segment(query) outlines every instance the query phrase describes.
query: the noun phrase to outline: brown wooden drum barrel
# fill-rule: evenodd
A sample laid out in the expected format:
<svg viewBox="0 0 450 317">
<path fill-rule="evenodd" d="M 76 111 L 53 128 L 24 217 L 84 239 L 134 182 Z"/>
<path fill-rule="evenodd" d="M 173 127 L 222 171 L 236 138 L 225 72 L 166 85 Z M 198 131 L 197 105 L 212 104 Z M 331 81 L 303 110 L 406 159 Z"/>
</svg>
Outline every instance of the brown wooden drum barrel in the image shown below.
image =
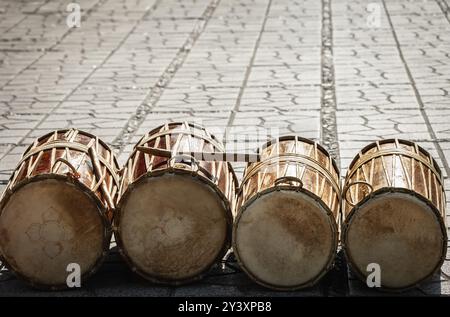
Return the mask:
<svg viewBox="0 0 450 317">
<path fill-rule="evenodd" d="M 0 205 L 0 248 L 3 259 L 11 270 L 33 286 L 48 289 L 65 288 L 69 264 L 74 263 L 79 264 L 82 280 L 93 273 L 99 266 L 109 248 L 111 233 L 111 221 L 115 197 L 118 191 L 119 181 L 117 173 L 119 168 L 112 151 L 95 136 L 74 129 L 53 132 L 39 138 L 28 148 L 12 176 L 2 197 Z"/>
<path fill-rule="evenodd" d="M 260 151 L 262 161 L 248 164 L 237 198 L 236 206 L 238 213 L 234 224 L 233 249 L 242 268 L 257 282 L 266 287 L 283 290 L 292 290 L 310 286 L 317 282 L 332 266 L 336 252 L 338 241 L 337 219 L 340 205 L 339 171 L 334 161 L 323 147 L 310 140 L 294 136 L 286 136 L 267 143 Z"/>
<path fill-rule="evenodd" d="M 176 154 L 186 152 L 206 152 L 211 153 L 224 151 L 223 145 L 198 124 L 186 123 L 168 123 L 157 128 L 146 134 L 135 147 L 122 172 L 119 204 L 114 223 L 115 233 L 120 251 L 132 269 L 145 278 L 154 282 L 173 284 L 180 284 L 198 279 L 214 264 L 221 260 L 228 249 L 231 239 L 232 205 L 238 183 L 230 163 L 214 161 L 210 162 L 198 161 L 190 156 Z"/>
<path fill-rule="evenodd" d="M 447 237 L 445 223 L 445 196 L 442 176 L 438 165 L 428 152 L 413 142 L 403 140 L 391 139 L 376 142 L 368 145 L 355 157 L 348 170 L 344 188 L 343 214 L 346 220 L 342 232 L 342 240 L 346 255 L 353 270 L 364 281 L 368 274 L 367 267 L 371 262 L 380 265 L 381 286 L 387 289 L 397 290 L 411 287 L 433 275 L 443 263 L 447 246 Z"/>
</svg>

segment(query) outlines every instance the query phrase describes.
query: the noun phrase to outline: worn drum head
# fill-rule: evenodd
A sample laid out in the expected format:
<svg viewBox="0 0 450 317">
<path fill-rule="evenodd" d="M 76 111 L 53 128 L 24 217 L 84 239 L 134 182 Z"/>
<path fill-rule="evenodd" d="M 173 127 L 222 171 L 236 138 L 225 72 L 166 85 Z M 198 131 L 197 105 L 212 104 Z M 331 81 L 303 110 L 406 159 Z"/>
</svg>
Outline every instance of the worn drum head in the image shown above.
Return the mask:
<svg viewBox="0 0 450 317">
<path fill-rule="evenodd" d="M 1 252 L 9 267 L 21 277 L 36 287 L 49 288 L 65 288 L 68 274 L 74 270 L 69 266 L 70 272 L 67 271 L 69 264 L 74 263 L 79 265 L 82 278 L 86 274 L 92 273 L 103 253 L 106 238 L 105 227 L 101 214 L 101 210 L 95 199 L 80 187 L 62 178 L 50 178 L 46 177 L 27 183 L 16 188 L 3 200 L 0 219 L 0 244 Z"/>
<path fill-rule="evenodd" d="M 157 176 L 145 176 L 128 188 L 127 192 L 120 203 L 117 233 L 118 243 L 125 258 L 130 264 L 133 270 L 151 281 L 175 284 L 183 283 L 197 279 L 217 261 L 224 255 L 228 242 L 231 213 L 218 192 L 208 182 L 188 173 L 167 173 Z"/>
<path fill-rule="evenodd" d="M 264 286 L 276 289 L 297 289 L 312 286 L 331 267 L 337 247 L 337 229 L 333 217 L 329 215 L 326 208 L 309 194 L 304 192 L 284 189 L 264 193 L 256 199 L 252 199 L 241 210 L 234 227 L 233 245 L 234 251 L 243 269 L 256 281 Z"/>
<path fill-rule="evenodd" d="M 368 271 L 367 266 L 371 263 L 378 264 L 380 268 L 381 286 L 390 289 L 401 289 L 411 287 L 432 275 L 442 263 L 444 256 L 446 240 L 446 233 L 434 209 L 423 199 L 411 193 L 401 192 L 385 192 L 377 194 L 363 202 L 358 209 L 353 212 L 349 219 L 344 235 L 346 253 L 353 267 L 360 276 L 365 277 L 374 269 Z"/>
</svg>

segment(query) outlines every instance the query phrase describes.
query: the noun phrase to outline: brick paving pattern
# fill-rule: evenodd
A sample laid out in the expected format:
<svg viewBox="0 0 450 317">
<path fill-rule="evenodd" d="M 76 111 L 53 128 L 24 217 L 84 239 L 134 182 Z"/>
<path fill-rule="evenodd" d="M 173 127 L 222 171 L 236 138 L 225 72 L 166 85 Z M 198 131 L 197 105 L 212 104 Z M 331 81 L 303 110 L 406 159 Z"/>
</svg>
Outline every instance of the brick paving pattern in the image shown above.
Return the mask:
<svg viewBox="0 0 450 317">
<path fill-rule="evenodd" d="M 398 137 L 415 141 L 431 152 L 444 172 L 448 198 L 450 195 L 450 131 L 448 123 L 450 116 L 450 0 L 226 0 L 77 0 L 81 8 L 81 28 L 68 28 L 66 22 L 68 1 L 44 0 L 1 0 L 0 8 L 0 191 L 4 188 L 23 151 L 37 137 L 51 130 L 73 126 L 93 133 L 113 145 L 121 163 L 125 161 L 134 143 L 148 130 L 167 121 L 192 120 L 203 124 L 226 141 L 227 146 L 234 146 L 230 136 L 246 134 L 247 138 L 240 146 L 255 148 L 260 144 L 257 137 L 269 131 L 280 133 L 296 133 L 323 143 L 340 163 L 342 174 L 358 150 L 375 139 Z M 269 291 L 253 284 L 230 260 L 225 270 L 217 266 L 202 282 L 177 288 L 153 286 L 132 274 L 113 249 L 111 255 L 97 274 L 80 290 L 56 293 L 37 292 L 20 283 L 8 271 L 1 271 L 0 295 L 21 295 L 42 296 L 55 295 L 78 296 L 138 295 L 155 296 L 217 295 L 270 296 L 387 295 L 368 289 L 355 279 L 340 255 L 334 269 L 316 286 L 307 290 L 289 293 Z M 450 294 L 450 259 L 446 260 L 440 275 L 403 295 Z M 242 174 L 243 164 L 235 164 L 238 175 Z M 221 135 L 226 128 L 230 135 Z"/>
</svg>

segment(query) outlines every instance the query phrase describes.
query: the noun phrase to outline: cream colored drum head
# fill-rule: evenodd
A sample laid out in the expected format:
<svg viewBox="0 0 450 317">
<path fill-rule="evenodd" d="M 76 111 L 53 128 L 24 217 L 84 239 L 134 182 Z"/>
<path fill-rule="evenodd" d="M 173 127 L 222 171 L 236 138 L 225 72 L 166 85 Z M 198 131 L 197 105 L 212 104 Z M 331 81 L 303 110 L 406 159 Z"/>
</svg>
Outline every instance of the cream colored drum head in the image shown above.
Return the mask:
<svg viewBox="0 0 450 317">
<path fill-rule="evenodd" d="M 381 286 L 388 288 L 406 288 L 414 285 L 431 275 L 437 268 L 443 258 L 444 241 L 442 229 L 437 217 L 430 206 L 416 196 L 406 193 L 397 192 L 378 194 L 364 202 L 350 218 L 346 234 L 346 249 L 347 255 L 360 275 L 368 276 L 367 267 L 369 263 L 376 263 L 380 265 L 381 273 Z"/>
<path fill-rule="evenodd" d="M 82 274 L 91 272 L 98 260 L 102 257 L 105 235 L 105 231 L 100 210 L 93 198 L 84 192 L 81 188 L 63 180 L 47 178 L 31 182 L 17 189 L 9 198 L 4 205 L 0 218 L 0 242 L 1 252 L 11 268 L 26 280 L 36 286 L 53 287 L 65 287 L 68 274 L 67 269 L 69 263 L 79 263 Z"/>
<path fill-rule="evenodd" d="M 189 174 L 180 174 L 166 173 L 160 176 L 145 177 L 133 185 L 120 204 L 120 217 L 118 231 L 122 249 L 127 259 L 138 273 L 151 280 L 159 282 L 180 282 L 193 279 L 210 268 L 222 254 L 227 241 L 228 229 L 227 209 L 218 193 L 208 184 Z"/>
<path fill-rule="evenodd" d="M 337 231 L 335 223 L 332 217 L 328 215 L 326 209 L 309 195 L 291 190 L 280 190 L 266 193 L 251 202 L 242 212 L 235 225 L 234 232 L 234 250 L 243 269 L 253 278 L 262 285 L 277 289 L 295 289 L 310 286 L 316 282 L 327 270 L 333 261 L 337 245 Z"/>
</svg>

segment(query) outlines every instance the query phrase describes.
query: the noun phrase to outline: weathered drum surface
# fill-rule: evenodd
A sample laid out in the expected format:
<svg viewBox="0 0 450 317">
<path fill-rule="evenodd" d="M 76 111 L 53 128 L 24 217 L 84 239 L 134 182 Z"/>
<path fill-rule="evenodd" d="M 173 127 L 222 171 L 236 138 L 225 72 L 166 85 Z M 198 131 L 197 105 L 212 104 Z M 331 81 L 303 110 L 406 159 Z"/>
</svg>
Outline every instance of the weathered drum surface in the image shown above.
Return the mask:
<svg viewBox="0 0 450 317">
<path fill-rule="evenodd" d="M 77 263 L 80 267 L 82 281 L 97 269 L 109 248 L 111 229 L 110 221 L 112 217 L 113 200 L 117 193 L 119 182 L 117 174 L 118 166 L 110 149 L 96 137 L 87 133 L 72 129 L 53 132 L 38 139 L 28 148 L 13 175 L 6 189 L 0 204 L 0 246 L 3 259 L 11 270 L 33 286 L 48 289 L 66 288 L 67 268 L 70 263 Z M 99 168 L 96 172 L 95 165 Z"/>
<path fill-rule="evenodd" d="M 179 284 L 199 279 L 212 265 L 220 261 L 229 247 L 232 221 L 231 204 L 234 198 L 237 182 L 230 164 L 216 161 L 210 162 L 197 161 L 191 157 L 181 156 L 176 153 L 183 152 L 223 152 L 223 146 L 201 126 L 190 123 L 170 123 L 154 129 L 141 139 L 127 162 L 122 174 L 121 195 L 115 224 L 117 241 L 122 254 L 133 270 L 149 280 L 160 283 Z M 149 147 L 157 153 L 167 151 L 172 152 L 172 157 L 145 152 Z"/>
<path fill-rule="evenodd" d="M 340 201 L 339 172 L 334 162 L 325 149 L 316 143 L 309 140 L 293 136 L 286 136 L 270 142 L 260 149 L 261 161 L 247 165 L 237 199 L 236 207 L 238 211 L 234 226 L 233 237 L 233 249 L 240 264 L 250 277 L 262 285 L 273 289 L 290 290 L 308 287 L 316 283 L 332 266 L 337 247 L 338 237 L 336 220 L 338 215 Z"/>
<path fill-rule="evenodd" d="M 370 263 L 377 263 L 380 267 L 381 286 L 386 289 L 400 290 L 412 287 L 430 277 L 440 268 L 445 257 L 447 245 L 447 237 L 445 223 L 445 197 L 441 173 L 437 164 L 429 153 L 415 143 L 403 140 L 392 139 L 375 142 L 365 147 L 353 161 L 347 174 L 344 190 L 345 200 L 343 204 L 343 212 L 345 219 L 342 235 L 342 240 L 346 255 L 352 268 L 361 279 L 365 280 L 369 273 L 367 268 Z"/>
</svg>

